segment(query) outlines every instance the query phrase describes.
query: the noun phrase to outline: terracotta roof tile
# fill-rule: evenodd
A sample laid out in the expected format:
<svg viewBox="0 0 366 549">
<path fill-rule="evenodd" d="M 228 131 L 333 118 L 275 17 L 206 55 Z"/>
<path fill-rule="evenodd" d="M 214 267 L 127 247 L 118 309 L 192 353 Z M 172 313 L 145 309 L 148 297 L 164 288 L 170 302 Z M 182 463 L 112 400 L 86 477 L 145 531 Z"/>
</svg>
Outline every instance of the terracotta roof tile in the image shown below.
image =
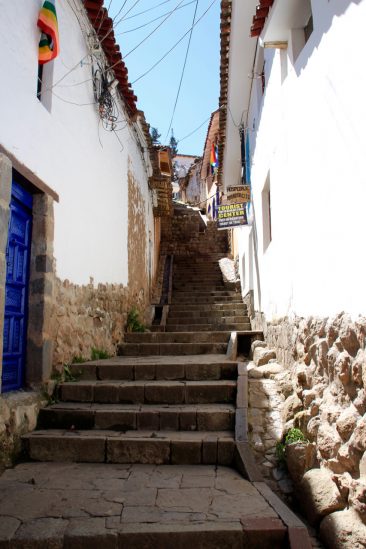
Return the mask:
<svg viewBox="0 0 366 549">
<path fill-rule="evenodd" d="M 273 4 L 274 0 L 260 0 L 260 3 L 256 7 L 256 12 L 253 18 L 253 23 L 251 27 L 251 37 L 258 37 L 261 33 L 264 27 L 269 11 Z"/>
<path fill-rule="evenodd" d="M 118 87 L 121 94 L 131 115 L 137 114 L 137 98 L 130 86 L 132 85 L 128 82 L 128 69 L 123 61 L 119 46 L 116 42 L 113 27 L 113 21 L 108 15 L 108 11 L 103 5 L 103 0 L 82 0 L 90 21 L 99 39 L 108 62 L 113 69 L 116 77 L 119 83 Z"/>
</svg>

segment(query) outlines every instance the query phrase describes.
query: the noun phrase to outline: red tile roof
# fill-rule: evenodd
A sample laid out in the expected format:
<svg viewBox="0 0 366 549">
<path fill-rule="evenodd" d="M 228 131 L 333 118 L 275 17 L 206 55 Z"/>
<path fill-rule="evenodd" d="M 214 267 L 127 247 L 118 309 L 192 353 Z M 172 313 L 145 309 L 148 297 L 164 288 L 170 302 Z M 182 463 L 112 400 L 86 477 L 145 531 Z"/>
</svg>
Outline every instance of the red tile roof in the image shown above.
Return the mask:
<svg viewBox="0 0 366 549">
<path fill-rule="evenodd" d="M 90 21 L 101 43 L 101 45 L 109 64 L 113 69 L 115 76 L 119 83 L 118 87 L 121 94 L 124 99 L 131 116 L 137 114 L 137 107 L 136 105 L 137 99 L 128 80 L 128 71 L 121 54 L 119 45 L 116 42 L 113 27 L 113 20 L 109 17 L 107 9 L 103 5 L 103 0 L 82 0 Z"/>
<path fill-rule="evenodd" d="M 253 18 L 253 23 L 251 27 L 251 37 L 258 37 L 261 33 L 265 24 L 266 19 L 268 15 L 269 11 L 273 4 L 274 0 L 260 0 L 260 3 L 256 7 L 256 13 Z"/>
</svg>

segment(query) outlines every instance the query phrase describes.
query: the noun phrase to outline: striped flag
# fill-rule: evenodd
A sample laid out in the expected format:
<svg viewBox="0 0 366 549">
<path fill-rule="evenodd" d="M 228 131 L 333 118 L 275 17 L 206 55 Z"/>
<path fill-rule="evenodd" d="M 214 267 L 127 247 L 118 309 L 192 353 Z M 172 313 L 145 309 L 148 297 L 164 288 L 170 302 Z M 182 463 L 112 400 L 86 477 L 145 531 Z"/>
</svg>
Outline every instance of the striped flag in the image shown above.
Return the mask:
<svg viewBox="0 0 366 549">
<path fill-rule="evenodd" d="M 44 64 L 54 59 L 59 54 L 59 44 L 58 27 L 55 0 L 45 0 L 39 14 L 37 25 L 41 30 L 42 32 L 39 44 L 39 64 Z"/>
<path fill-rule="evenodd" d="M 217 145 L 214 144 L 216 143 L 212 143 L 211 150 L 210 159 L 210 163 L 212 168 L 217 168 L 218 166 L 218 149 Z"/>
</svg>

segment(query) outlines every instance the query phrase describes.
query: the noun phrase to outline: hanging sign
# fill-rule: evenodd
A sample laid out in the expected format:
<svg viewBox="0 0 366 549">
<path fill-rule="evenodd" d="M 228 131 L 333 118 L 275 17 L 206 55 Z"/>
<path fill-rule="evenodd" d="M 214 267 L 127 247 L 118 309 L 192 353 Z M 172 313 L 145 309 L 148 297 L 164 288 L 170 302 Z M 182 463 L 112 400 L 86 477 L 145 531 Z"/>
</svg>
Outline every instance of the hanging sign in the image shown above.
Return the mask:
<svg viewBox="0 0 366 549">
<path fill-rule="evenodd" d="M 245 204 L 243 203 L 239 203 L 235 204 L 223 204 L 218 206 L 217 211 L 217 228 L 220 230 L 228 229 L 249 224 L 248 223 L 247 220 Z"/>
<path fill-rule="evenodd" d="M 240 185 L 236 186 L 232 186 L 227 188 L 227 203 L 231 204 L 234 203 L 246 203 L 251 201 L 251 191 L 249 185 Z"/>
</svg>

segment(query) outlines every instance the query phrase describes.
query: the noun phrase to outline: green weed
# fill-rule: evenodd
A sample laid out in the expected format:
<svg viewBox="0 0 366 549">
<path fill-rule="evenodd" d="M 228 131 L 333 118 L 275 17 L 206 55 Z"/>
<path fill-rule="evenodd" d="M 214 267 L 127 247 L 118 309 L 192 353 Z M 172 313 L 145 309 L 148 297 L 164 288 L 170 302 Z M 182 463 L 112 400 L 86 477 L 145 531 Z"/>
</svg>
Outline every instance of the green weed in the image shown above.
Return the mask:
<svg viewBox="0 0 366 549">
<path fill-rule="evenodd" d="M 139 318 L 139 314 L 138 310 L 134 307 L 129 311 L 127 318 L 126 327 L 126 331 L 129 332 L 145 332 L 145 326 L 140 322 Z"/>
</svg>

